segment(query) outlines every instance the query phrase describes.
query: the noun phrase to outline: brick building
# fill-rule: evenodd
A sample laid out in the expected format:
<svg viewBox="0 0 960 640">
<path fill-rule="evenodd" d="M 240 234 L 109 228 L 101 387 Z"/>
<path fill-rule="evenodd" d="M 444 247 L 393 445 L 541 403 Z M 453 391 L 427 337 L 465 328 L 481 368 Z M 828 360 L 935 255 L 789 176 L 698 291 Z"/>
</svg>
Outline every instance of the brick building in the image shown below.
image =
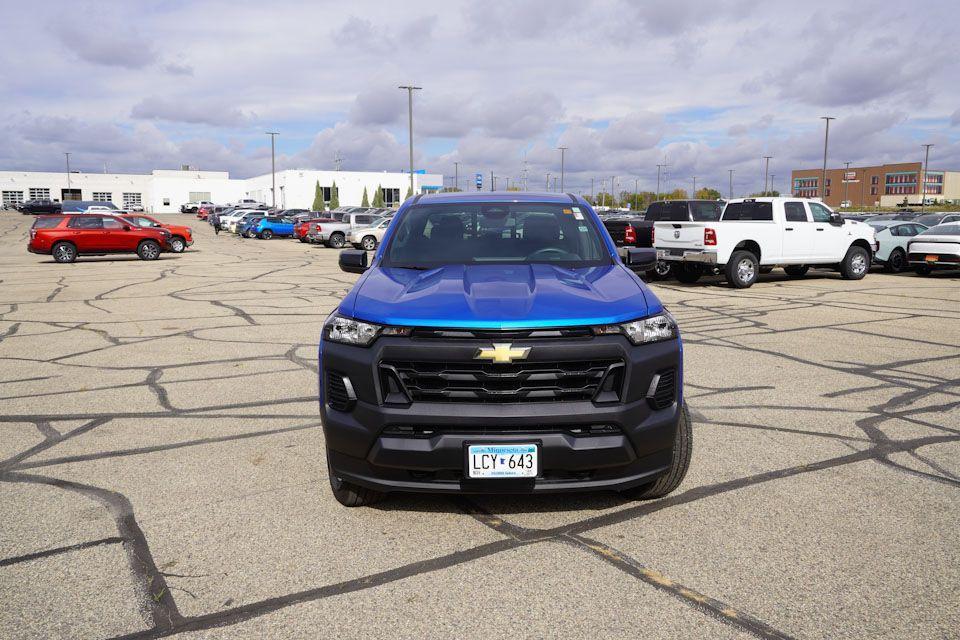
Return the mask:
<svg viewBox="0 0 960 640">
<path fill-rule="evenodd" d="M 918 181 L 923 172 L 921 162 L 913 162 L 872 166 L 828 169 L 826 173 L 825 195 L 820 191 L 821 169 L 794 170 L 791 177 L 792 195 L 799 197 L 820 198 L 831 207 L 838 208 L 845 202 L 846 206 L 861 207 L 872 207 L 876 206 L 891 207 L 906 201 L 912 205 L 920 205 Z M 960 202 L 960 171 L 931 170 L 925 173 L 925 195 L 927 202 Z"/>
</svg>

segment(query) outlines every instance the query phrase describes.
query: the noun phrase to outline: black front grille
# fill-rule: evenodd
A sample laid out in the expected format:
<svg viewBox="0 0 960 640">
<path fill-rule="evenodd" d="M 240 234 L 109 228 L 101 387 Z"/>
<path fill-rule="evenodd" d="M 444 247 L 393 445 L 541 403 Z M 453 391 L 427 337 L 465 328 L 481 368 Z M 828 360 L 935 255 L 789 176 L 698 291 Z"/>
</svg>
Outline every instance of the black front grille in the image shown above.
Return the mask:
<svg viewBox="0 0 960 640">
<path fill-rule="evenodd" d="M 353 395 L 352 388 L 348 388 L 348 383 L 341 374 L 334 372 L 328 372 L 326 378 L 326 400 L 328 405 L 332 408 L 339 411 L 346 411 L 350 409 L 355 399 Z"/>
<path fill-rule="evenodd" d="M 675 399 L 676 371 L 672 369 L 658 373 L 659 378 L 652 394 L 648 395 L 648 401 L 652 408 L 657 409 L 664 409 L 672 405 Z"/>
<path fill-rule="evenodd" d="M 494 340 L 538 339 L 561 338 L 565 339 L 574 338 L 588 338 L 594 335 L 591 327 L 573 327 L 567 328 L 529 329 L 509 330 L 457 329 L 415 328 L 412 332 L 412 337 L 424 339 L 471 339 Z"/>
<path fill-rule="evenodd" d="M 402 384 L 411 401 L 440 402 L 491 402 L 502 403 L 540 401 L 580 401 L 593 399 L 606 373 L 611 366 L 621 364 L 619 359 L 583 361 L 527 362 L 505 364 L 470 362 L 461 363 L 408 361 L 382 363 L 384 370 L 395 372 Z"/>
</svg>

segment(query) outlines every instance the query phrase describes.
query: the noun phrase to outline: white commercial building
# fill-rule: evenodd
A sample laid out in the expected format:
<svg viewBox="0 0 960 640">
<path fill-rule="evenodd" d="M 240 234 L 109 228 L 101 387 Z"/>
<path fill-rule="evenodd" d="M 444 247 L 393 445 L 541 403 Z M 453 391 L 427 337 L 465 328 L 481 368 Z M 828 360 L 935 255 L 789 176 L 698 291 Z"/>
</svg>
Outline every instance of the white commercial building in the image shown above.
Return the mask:
<svg viewBox="0 0 960 640">
<path fill-rule="evenodd" d="M 219 203 L 231 203 L 243 198 L 252 198 L 269 205 L 273 202 L 271 195 L 271 174 L 242 179 L 230 179 L 228 172 L 185 170 L 155 170 L 148 174 L 117 174 L 9 171 L 0 171 L 0 194 L 5 205 L 34 199 L 108 201 L 122 208 L 140 204 L 147 212 L 162 213 L 179 211 L 181 204 L 203 200 Z M 360 206 L 365 188 L 371 205 L 377 189 L 382 189 L 386 204 L 399 204 L 409 191 L 410 177 L 408 173 L 329 171 L 291 169 L 276 172 L 276 205 L 281 208 L 311 208 L 318 183 L 328 201 L 335 183 L 341 206 Z M 414 173 L 414 193 L 440 191 L 444 180 L 440 174 Z"/>
</svg>

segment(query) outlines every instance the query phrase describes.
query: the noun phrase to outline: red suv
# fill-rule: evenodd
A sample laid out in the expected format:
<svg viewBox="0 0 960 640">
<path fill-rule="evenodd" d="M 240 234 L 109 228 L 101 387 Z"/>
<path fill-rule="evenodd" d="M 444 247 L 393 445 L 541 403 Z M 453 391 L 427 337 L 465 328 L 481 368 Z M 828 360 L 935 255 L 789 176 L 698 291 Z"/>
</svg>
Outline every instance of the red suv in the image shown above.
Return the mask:
<svg viewBox="0 0 960 640">
<path fill-rule="evenodd" d="M 138 227 L 116 216 L 93 214 L 78 214 L 74 215 L 39 216 L 30 231 L 28 250 L 32 253 L 52 255 L 57 262 L 64 263 L 74 262 L 79 255 L 103 255 L 117 253 L 136 253 L 142 260 L 156 260 L 164 249 L 169 249 L 170 232 L 164 229 Z"/>
<path fill-rule="evenodd" d="M 172 251 L 176 253 L 182 253 L 185 249 L 193 244 L 192 229 L 186 225 L 169 224 L 161 222 L 155 218 L 140 213 L 122 214 L 120 217 L 138 227 L 145 228 L 153 228 L 164 229 L 170 232 L 171 236 L 167 243 Z"/>
</svg>

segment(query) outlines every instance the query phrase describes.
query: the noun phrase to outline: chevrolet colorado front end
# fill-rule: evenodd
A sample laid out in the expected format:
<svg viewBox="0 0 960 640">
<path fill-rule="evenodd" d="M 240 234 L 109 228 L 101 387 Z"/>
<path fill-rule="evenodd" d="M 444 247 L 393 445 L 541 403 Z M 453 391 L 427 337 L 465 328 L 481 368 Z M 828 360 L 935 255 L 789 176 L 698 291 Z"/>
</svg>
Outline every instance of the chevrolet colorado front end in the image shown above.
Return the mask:
<svg viewBox="0 0 960 640">
<path fill-rule="evenodd" d="M 541 493 L 567 491 L 618 490 L 640 498 L 661 497 L 676 488 L 686 472 L 691 451 L 691 426 L 682 396 L 682 348 L 675 320 L 634 272 L 652 268 L 656 258 L 654 249 L 628 249 L 625 264 L 588 203 L 572 195 L 517 193 L 453 194 L 416 197 L 402 206 L 369 265 L 366 251 L 342 251 L 340 267 L 363 275 L 324 324 L 319 351 L 320 409 L 324 426 L 330 484 L 336 499 L 348 506 L 367 504 L 392 491 L 475 493 Z"/>
</svg>

